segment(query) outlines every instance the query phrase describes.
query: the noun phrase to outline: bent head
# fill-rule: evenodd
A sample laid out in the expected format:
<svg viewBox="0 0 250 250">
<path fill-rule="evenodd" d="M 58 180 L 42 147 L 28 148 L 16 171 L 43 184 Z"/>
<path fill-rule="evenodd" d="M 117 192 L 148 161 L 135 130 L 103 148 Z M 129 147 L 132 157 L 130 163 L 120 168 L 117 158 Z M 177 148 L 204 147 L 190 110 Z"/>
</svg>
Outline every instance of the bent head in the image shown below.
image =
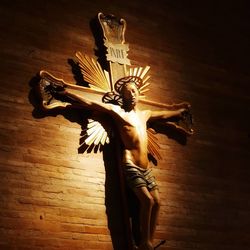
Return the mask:
<svg viewBox="0 0 250 250">
<path fill-rule="evenodd" d="M 135 83 L 133 82 L 129 82 L 124 84 L 121 90 L 121 94 L 123 101 L 124 102 L 128 105 L 135 106 L 136 104 L 139 100 L 139 91 Z"/>
</svg>

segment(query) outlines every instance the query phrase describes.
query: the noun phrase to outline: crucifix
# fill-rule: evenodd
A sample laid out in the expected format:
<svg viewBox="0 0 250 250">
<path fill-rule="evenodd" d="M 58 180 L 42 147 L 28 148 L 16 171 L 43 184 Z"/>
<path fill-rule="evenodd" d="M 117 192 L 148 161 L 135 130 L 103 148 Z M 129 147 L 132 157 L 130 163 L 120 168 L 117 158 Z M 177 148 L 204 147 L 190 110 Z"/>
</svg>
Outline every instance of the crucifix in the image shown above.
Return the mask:
<svg viewBox="0 0 250 250">
<path fill-rule="evenodd" d="M 126 184 L 133 192 L 138 199 L 140 205 L 139 214 L 139 241 L 133 241 L 130 236 L 131 242 L 128 246 L 128 249 L 148 250 L 156 249 L 160 244 L 154 248 L 153 243 L 160 203 L 158 188 L 149 163 L 148 154 L 157 159 L 161 159 L 156 133 L 149 124 L 159 121 L 163 122 L 165 126 L 169 126 L 186 135 L 190 135 L 193 133 L 192 126 L 192 117 L 190 111 L 190 104 L 186 102 L 170 105 L 146 99 L 146 93 L 150 84 L 149 66 L 141 67 L 132 66 L 128 57 L 129 46 L 125 42 L 126 20 L 117 18 L 113 15 L 105 15 L 99 12 L 98 17 L 98 21 L 102 29 L 104 45 L 106 49 L 106 60 L 109 67 L 105 70 L 98 61 L 90 57 L 79 52 L 76 53 L 77 63 L 81 71 L 84 81 L 88 83 L 88 87 L 81 86 L 76 84 L 67 83 L 62 79 L 57 78 L 46 71 L 40 71 L 39 91 L 42 99 L 42 107 L 47 110 L 56 108 L 77 107 L 89 109 L 100 113 L 104 113 L 111 117 L 115 125 L 116 138 L 119 138 L 121 150 L 120 154 L 117 156 L 120 173 L 121 185 Z M 112 127 L 107 128 L 99 121 L 89 119 L 87 127 L 85 131 L 85 139 L 84 144 L 90 149 L 98 149 L 102 146 L 109 143 Z M 124 206 L 126 206 L 126 199 L 124 199 Z"/>
</svg>

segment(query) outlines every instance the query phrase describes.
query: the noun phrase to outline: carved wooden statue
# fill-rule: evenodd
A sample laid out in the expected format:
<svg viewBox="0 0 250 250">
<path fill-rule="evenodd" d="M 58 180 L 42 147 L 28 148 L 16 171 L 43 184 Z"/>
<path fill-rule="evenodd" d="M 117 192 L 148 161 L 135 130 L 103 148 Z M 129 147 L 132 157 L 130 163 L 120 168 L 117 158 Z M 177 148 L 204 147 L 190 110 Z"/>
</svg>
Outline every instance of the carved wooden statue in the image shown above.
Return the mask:
<svg viewBox="0 0 250 250">
<path fill-rule="evenodd" d="M 89 88 L 69 83 L 57 78 L 45 71 L 40 72 L 41 79 L 39 85 L 43 108 L 48 109 L 61 108 L 69 106 L 82 106 L 88 109 L 94 110 L 108 114 L 114 121 L 122 143 L 122 170 L 127 184 L 136 195 L 140 203 L 140 242 L 138 246 L 134 246 L 134 249 L 145 250 L 149 250 L 153 249 L 153 241 L 160 205 L 160 201 L 158 189 L 155 179 L 152 173 L 152 169 L 149 165 L 148 152 L 154 157 L 160 159 L 159 146 L 156 139 L 154 130 L 148 127 L 148 121 L 164 120 L 165 124 L 173 127 L 187 135 L 191 135 L 194 131 L 191 129 L 192 119 L 190 112 L 190 104 L 185 103 L 169 105 L 151 101 L 145 99 L 145 94 L 148 90 L 149 80 L 148 72 L 151 67 L 132 67 L 128 58 L 127 59 L 128 46 L 125 42 L 124 36 L 126 25 L 125 19 L 118 19 L 112 15 L 105 15 L 99 12 L 98 19 L 103 31 L 104 37 L 104 44 L 107 49 L 106 58 L 109 64 L 109 70 L 105 71 L 96 60 L 78 52 L 76 53 L 76 57 L 83 76 L 85 81 L 89 83 Z M 103 145 L 109 142 L 109 132 L 104 129 L 101 123 L 90 119 L 89 121 L 85 143 L 88 145 Z M 143 105 L 145 109 L 138 108 L 138 105 Z M 100 101 L 96 101 L 99 96 Z"/>
</svg>

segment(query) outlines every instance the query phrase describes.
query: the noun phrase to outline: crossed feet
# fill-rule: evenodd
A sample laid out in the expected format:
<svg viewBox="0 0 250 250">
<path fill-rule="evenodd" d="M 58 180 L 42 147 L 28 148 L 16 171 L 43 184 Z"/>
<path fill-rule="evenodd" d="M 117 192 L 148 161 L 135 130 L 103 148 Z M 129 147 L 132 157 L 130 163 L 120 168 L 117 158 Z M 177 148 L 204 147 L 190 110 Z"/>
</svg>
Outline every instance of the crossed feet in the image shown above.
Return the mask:
<svg viewBox="0 0 250 250">
<path fill-rule="evenodd" d="M 140 244 L 138 247 L 136 246 L 135 245 L 134 250 L 154 250 L 154 249 L 151 243 L 147 242 Z"/>
<path fill-rule="evenodd" d="M 159 249 L 157 248 L 166 243 L 166 240 L 161 240 L 154 248 L 150 242 L 148 244 L 147 242 L 142 244 L 141 245 L 137 247 L 136 244 L 133 249 L 134 250 L 152 250 Z"/>
</svg>

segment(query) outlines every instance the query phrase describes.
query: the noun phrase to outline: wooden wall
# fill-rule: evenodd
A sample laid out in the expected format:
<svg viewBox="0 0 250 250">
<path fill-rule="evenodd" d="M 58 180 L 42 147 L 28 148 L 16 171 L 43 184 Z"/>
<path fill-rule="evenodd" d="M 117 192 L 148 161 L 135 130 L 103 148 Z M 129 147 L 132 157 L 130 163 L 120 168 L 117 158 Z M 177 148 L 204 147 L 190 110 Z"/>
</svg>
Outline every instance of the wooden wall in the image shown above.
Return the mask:
<svg viewBox="0 0 250 250">
<path fill-rule="evenodd" d="M 1 66 L 0 93 L 0 249 L 126 249 L 120 195 L 118 182 L 113 178 L 110 182 L 107 172 L 115 172 L 117 168 L 105 169 L 102 153 L 78 153 L 81 130 L 81 120 L 87 116 L 62 112 L 45 114 L 38 110 L 32 87 L 37 81 L 36 75 L 42 68 L 69 82 L 75 82 L 71 61 L 76 50 L 94 56 L 95 40 L 89 24 L 98 12 L 112 13 L 127 20 L 126 40 L 130 45 L 129 57 L 133 65 L 151 66 L 152 85 L 149 97 L 154 100 L 168 103 L 186 101 L 191 102 L 195 121 L 195 134 L 184 143 L 175 139 L 171 134 L 158 135 L 164 160 L 159 161 L 154 171 L 159 184 L 162 201 L 161 212 L 156 234 L 156 239 L 167 239 L 167 243 L 160 249 L 173 250 L 199 249 L 204 250 L 242 250 L 250 248 L 250 127 L 249 42 L 249 9 L 241 2 L 234 6 L 227 1 L 206 1 L 198 4 L 188 1 L 151 1 L 147 0 L 127 1 L 86 0 L 82 1 L 57 0 L 51 1 L 11 1 L 3 0 L 0 4 L 0 62 Z M 113 152 L 103 152 L 108 159 Z"/>
</svg>

